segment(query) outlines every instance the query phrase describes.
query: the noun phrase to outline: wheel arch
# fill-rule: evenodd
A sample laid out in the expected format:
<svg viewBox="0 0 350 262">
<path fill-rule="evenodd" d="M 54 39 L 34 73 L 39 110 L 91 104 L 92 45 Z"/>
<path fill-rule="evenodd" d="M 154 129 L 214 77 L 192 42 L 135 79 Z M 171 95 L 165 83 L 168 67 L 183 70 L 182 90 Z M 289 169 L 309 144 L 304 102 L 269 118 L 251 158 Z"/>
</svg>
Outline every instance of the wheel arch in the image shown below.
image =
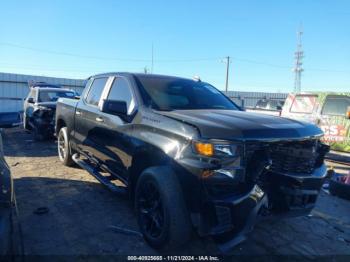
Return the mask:
<svg viewBox="0 0 350 262">
<path fill-rule="evenodd" d="M 63 119 L 59 118 L 56 122 L 56 134 L 58 135 L 59 132 L 61 128 L 66 127 L 67 127 L 67 125 L 65 121 Z"/>
<path fill-rule="evenodd" d="M 159 149 L 154 149 L 150 151 L 144 148 L 136 151 L 133 157 L 131 167 L 129 171 L 129 175 L 128 184 L 130 195 L 133 199 L 137 182 L 142 172 L 148 168 L 162 166 L 166 166 L 171 168 L 173 161 L 169 156 Z"/>
</svg>

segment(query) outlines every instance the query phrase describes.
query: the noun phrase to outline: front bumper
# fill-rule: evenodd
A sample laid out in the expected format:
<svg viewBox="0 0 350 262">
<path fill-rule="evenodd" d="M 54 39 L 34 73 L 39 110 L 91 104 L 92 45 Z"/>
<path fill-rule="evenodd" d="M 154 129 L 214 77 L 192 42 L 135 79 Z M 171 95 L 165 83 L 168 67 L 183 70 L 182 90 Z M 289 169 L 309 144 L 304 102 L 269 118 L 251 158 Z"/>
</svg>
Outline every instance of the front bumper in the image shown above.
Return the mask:
<svg viewBox="0 0 350 262">
<path fill-rule="evenodd" d="M 52 118 L 42 118 L 36 117 L 38 118 L 34 118 L 32 121 L 33 128 L 35 128 L 39 131 L 38 132 L 46 136 L 49 136 L 54 134 L 55 130 L 55 126 L 54 119 Z"/>
<path fill-rule="evenodd" d="M 314 207 L 320 190 L 327 174 L 327 169 L 324 164 L 309 175 L 305 176 L 286 174 L 267 173 L 268 184 L 255 184 L 248 193 L 233 196 L 221 197 L 208 197 L 201 209 L 200 218 L 199 235 L 211 235 L 219 238 L 219 246 L 222 251 L 226 252 L 245 239 L 246 235 L 251 231 L 258 220 L 265 217 L 280 217 L 301 216 L 309 214 Z"/>
</svg>

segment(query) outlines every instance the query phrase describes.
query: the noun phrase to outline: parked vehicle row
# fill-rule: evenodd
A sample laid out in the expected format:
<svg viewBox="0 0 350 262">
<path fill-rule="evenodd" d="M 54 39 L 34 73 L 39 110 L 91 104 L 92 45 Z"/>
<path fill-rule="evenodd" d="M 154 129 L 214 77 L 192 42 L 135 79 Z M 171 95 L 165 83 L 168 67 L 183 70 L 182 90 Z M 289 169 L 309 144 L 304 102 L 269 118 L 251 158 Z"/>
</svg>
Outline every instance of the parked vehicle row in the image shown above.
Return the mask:
<svg viewBox="0 0 350 262">
<path fill-rule="evenodd" d="M 260 101 L 256 109 L 264 111 L 278 110 L 284 118 L 246 112 L 210 84 L 200 81 L 168 76 L 125 73 L 111 73 L 92 76 L 88 80 L 81 97 L 71 90 L 40 82 L 31 82 L 29 96 L 25 99 L 23 123 L 25 129 L 33 133 L 37 141 L 57 135 L 58 157 L 66 167 L 78 164 L 111 190 L 119 194 L 128 195 L 134 204 L 140 229 L 146 241 L 154 248 L 169 248 L 186 243 L 194 232 L 200 236 L 212 236 L 224 252 L 245 239 L 246 234 L 252 230 L 259 217 L 301 216 L 309 214 L 315 205 L 319 192 L 327 173 L 324 158 L 329 149 L 328 143 L 336 150 L 349 151 L 350 94 L 307 94 L 289 95 L 282 109 L 281 102 Z M 14 202 L 11 175 L 0 151 L 0 175 L 2 190 L 0 211 L 1 215 L 0 230 L 3 235 L 9 234 L 6 224 L 11 222 L 11 208 Z M 0 251 L 4 253 L 7 243 L 0 242 Z M 265 104 L 277 106 L 269 109 L 263 108 Z"/>
<path fill-rule="evenodd" d="M 318 93 L 290 94 L 285 101 L 278 99 L 260 99 L 254 108 L 248 108 L 244 110 L 249 112 L 266 114 L 276 116 L 280 116 L 293 119 L 300 120 L 316 124 L 322 129 L 325 135 L 323 141 L 331 146 L 331 149 L 338 151 L 350 152 L 350 133 L 349 131 L 350 123 L 349 119 L 350 115 L 350 93 L 331 93 Z M 40 82 L 29 82 L 30 90 L 29 94 L 25 100 L 24 107 L 23 123 L 25 130 L 33 132 L 35 139 L 42 140 L 53 136 L 54 132 L 54 124 L 56 105 L 58 98 L 63 97 L 73 98 L 79 95 L 75 91 L 67 89 L 63 89 L 58 86 Z M 1 117 L 2 122 L 7 123 L 10 121 L 12 126 L 22 121 L 20 113 L 5 115 Z"/>
<path fill-rule="evenodd" d="M 58 154 L 62 163 L 68 166 L 78 164 L 112 190 L 121 194 L 128 194 L 134 203 L 141 232 L 148 243 L 155 248 L 165 248 L 187 243 L 193 231 L 202 236 L 212 236 L 218 241 L 221 248 L 226 250 L 243 240 L 247 232 L 251 231 L 258 217 L 281 215 L 298 216 L 308 214 L 315 205 L 319 191 L 326 176 L 324 157 L 330 148 L 321 142 L 323 131 L 312 124 L 276 117 L 245 112 L 210 84 L 204 82 L 169 76 L 123 73 L 108 73 L 90 77 L 80 99 L 59 98 L 56 111 L 56 132 L 58 136 Z M 113 180 L 120 180 L 124 186 L 116 186 Z"/>
</svg>

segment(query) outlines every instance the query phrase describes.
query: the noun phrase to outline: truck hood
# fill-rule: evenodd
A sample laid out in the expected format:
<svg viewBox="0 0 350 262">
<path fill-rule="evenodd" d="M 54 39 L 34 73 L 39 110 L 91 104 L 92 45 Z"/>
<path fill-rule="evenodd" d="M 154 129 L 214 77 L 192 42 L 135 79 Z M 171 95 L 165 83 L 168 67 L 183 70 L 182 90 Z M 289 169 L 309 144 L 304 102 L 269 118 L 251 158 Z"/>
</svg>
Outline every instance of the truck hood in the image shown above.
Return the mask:
<svg viewBox="0 0 350 262">
<path fill-rule="evenodd" d="M 175 110 L 173 111 L 165 112 L 163 111 L 158 113 L 171 118 L 192 125 L 198 128 L 202 138 L 209 139 L 246 140 L 269 140 L 292 139 L 301 139 L 316 136 L 321 136 L 323 133 L 317 126 L 304 122 L 278 117 L 241 111 L 227 110 Z"/>
</svg>

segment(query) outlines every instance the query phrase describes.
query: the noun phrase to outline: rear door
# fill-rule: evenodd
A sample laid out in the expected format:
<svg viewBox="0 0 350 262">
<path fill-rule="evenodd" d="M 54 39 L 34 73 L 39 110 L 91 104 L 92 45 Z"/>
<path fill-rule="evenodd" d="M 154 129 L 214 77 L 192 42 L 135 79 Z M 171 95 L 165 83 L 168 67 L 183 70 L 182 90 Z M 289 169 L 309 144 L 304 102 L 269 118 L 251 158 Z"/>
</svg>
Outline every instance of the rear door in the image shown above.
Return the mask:
<svg viewBox="0 0 350 262">
<path fill-rule="evenodd" d="M 325 100 L 322 108 L 320 111 L 320 119 L 319 124 L 324 133 L 324 141 L 331 145 L 331 149 L 339 151 L 350 152 L 350 135 L 349 131 L 350 127 L 350 120 L 346 116 L 347 109 L 350 107 L 350 96 L 342 95 L 328 95 Z"/>
</svg>

